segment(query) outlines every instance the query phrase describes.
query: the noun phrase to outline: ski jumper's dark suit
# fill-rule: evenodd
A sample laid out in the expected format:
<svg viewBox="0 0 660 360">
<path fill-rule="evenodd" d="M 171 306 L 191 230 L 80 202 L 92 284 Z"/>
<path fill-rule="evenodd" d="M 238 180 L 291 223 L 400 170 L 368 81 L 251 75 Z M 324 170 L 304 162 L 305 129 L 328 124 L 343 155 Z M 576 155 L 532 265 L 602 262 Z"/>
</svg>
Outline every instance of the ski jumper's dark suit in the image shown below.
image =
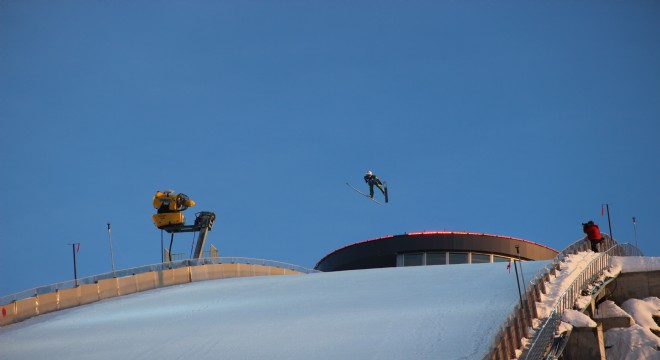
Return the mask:
<svg viewBox="0 0 660 360">
<path fill-rule="evenodd" d="M 386 193 L 385 192 L 382 186 L 383 185 L 376 175 L 367 173 L 364 177 L 365 182 L 369 185 L 370 193 L 369 197 L 373 198 L 374 192 L 374 186 L 375 184 L 384 195 Z"/>
<path fill-rule="evenodd" d="M 587 238 L 591 243 L 591 248 L 593 252 L 598 252 L 598 244 L 602 241 L 602 237 L 598 226 L 592 220 L 587 223 L 583 223 L 583 233 L 587 234 Z"/>
</svg>

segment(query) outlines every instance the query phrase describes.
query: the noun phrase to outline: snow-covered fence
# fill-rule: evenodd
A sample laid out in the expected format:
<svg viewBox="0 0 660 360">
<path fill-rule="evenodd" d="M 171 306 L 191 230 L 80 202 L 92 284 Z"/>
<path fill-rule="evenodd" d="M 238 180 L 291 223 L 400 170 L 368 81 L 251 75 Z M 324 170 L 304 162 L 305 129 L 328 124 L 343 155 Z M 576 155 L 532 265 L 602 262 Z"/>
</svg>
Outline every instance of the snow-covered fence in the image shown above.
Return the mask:
<svg viewBox="0 0 660 360">
<path fill-rule="evenodd" d="M 502 325 L 495 337 L 489 353 L 485 358 L 493 360 L 518 358 L 517 350 L 523 348 L 523 338 L 528 337 L 531 328 L 535 328 L 533 321 L 539 317 L 535 303 L 540 303 L 542 294 L 546 294 L 547 290 L 545 286 L 560 268 L 560 264 L 570 255 L 580 252 L 588 251 L 591 247 L 589 241 L 582 237 L 567 247 L 542 269 L 534 275 L 526 285 L 522 300 L 523 307 L 518 303 L 508 318 Z M 575 281 L 574 286 L 576 290 L 566 290 L 570 294 L 564 299 L 559 299 L 562 303 L 562 309 L 573 304 L 583 286 L 589 284 L 589 280 L 593 278 L 595 272 L 600 273 L 609 266 L 611 256 L 638 256 L 642 253 L 636 248 L 628 244 L 617 244 L 608 234 L 603 234 L 603 239 L 600 245 L 601 249 L 608 249 L 607 255 L 603 254 L 600 258 L 607 257 L 590 265 Z M 530 348 L 539 346 L 543 343 L 542 349 L 543 353 L 552 341 L 556 330 L 561 320 L 561 311 L 550 313 L 540 327 L 536 330 L 532 346 L 520 357 L 527 359 L 540 359 L 544 354 L 530 356 Z"/>
<path fill-rule="evenodd" d="M 587 250 L 589 246 L 588 242 L 584 239 L 580 239 L 571 244 L 559 254 L 547 265 L 531 278 L 528 283 L 523 294 L 522 302 L 523 306 L 518 303 L 507 319 L 501 326 L 495 337 L 488 356 L 485 358 L 495 360 L 517 358 L 516 350 L 523 347 L 522 339 L 527 337 L 528 329 L 533 328 L 533 319 L 538 318 L 536 307 L 536 302 L 540 302 L 541 294 L 546 293 L 545 285 L 551 275 L 554 276 L 557 270 L 559 270 L 559 265 L 568 255 Z"/>
<path fill-rule="evenodd" d="M 560 324 L 563 311 L 567 309 L 573 309 L 578 298 L 586 287 L 598 279 L 604 271 L 612 266 L 612 256 L 641 256 L 642 252 L 637 248 L 629 244 L 617 244 L 608 236 L 603 241 L 603 245 L 611 245 L 608 249 L 588 264 L 573 281 L 560 296 L 556 302 L 553 309 L 536 331 L 528 347 L 521 355 L 521 359 L 529 360 L 542 359 L 555 338 L 556 332 Z"/>
</svg>

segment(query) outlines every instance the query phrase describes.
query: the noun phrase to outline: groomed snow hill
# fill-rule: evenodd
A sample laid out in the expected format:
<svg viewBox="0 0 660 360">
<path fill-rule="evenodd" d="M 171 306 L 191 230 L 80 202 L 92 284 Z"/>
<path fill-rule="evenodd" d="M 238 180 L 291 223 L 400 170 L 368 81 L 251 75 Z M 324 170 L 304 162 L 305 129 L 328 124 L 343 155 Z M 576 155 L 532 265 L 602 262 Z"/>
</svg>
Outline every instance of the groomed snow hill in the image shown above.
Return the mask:
<svg viewBox="0 0 660 360">
<path fill-rule="evenodd" d="M 65 359 L 70 360 L 97 359 L 288 359 L 479 359 L 487 353 L 495 335 L 518 301 L 518 290 L 514 268 L 507 272 L 506 263 L 393 268 L 283 276 L 223 279 L 199 282 L 159 289 L 106 300 L 92 304 L 39 316 L 19 323 L 0 328 L 0 359 Z M 547 261 L 523 263 L 524 278 L 530 279 Z"/>
</svg>

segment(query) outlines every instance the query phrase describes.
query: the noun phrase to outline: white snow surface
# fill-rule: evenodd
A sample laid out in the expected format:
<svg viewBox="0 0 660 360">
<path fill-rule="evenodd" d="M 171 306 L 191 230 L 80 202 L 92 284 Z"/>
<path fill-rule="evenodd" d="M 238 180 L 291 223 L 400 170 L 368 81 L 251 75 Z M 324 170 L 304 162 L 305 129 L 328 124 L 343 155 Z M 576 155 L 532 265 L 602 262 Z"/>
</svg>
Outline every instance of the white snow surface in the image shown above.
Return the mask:
<svg viewBox="0 0 660 360">
<path fill-rule="evenodd" d="M 660 316 L 660 299 L 652 297 L 643 300 L 637 299 L 630 299 L 624 302 L 620 307 L 629 314 L 634 319 L 635 323 L 650 330 L 660 331 L 660 326 L 657 325 L 653 319 L 653 316 Z"/>
<path fill-rule="evenodd" d="M 569 324 L 574 327 L 595 327 L 597 326 L 596 322 L 587 315 L 581 312 L 572 309 L 568 309 L 563 311 L 562 316 L 562 321 Z"/>
<path fill-rule="evenodd" d="M 550 276 L 549 282 L 546 282 L 546 288 L 547 294 L 541 294 L 540 302 L 537 302 L 537 312 L 540 318 L 547 318 L 554 309 L 565 290 L 575 281 L 583 270 L 588 267 L 589 263 L 599 256 L 598 254 L 590 251 L 568 255 L 560 265 L 560 269 L 554 276 Z"/>
<path fill-rule="evenodd" d="M 626 317 L 632 317 L 614 302 L 610 300 L 606 300 L 598 306 L 598 309 L 594 317 L 597 318 L 605 318 Z"/>
<path fill-rule="evenodd" d="M 205 281 L 148 291 L 43 315 L 15 324 L 0 328 L 0 358 L 16 360 L 27 359 L 248 359 L 476 359 L 486 355 L 498 330 L 519 301 L 515 273 L 506 271 L 506 263 L 462 265 L 406 267 L 298 275 L 224 279 Z M 529 280 L 548 261 L 524 262 L 524 276 Z"/>
<path fill-rule="evenodd" d="M 613 257 L 612 266 L 614 269 L 620 268 L 622 273 L 639 272 L 656 271 L 660 271 L 660 257 L 634 257 Z"/>
<path fill-rule="evenodd" d="M 611 360 L 660 360 L 660 352 L 656 349 L 660 348 L 660 339 L 656 336 L 648 329 L 636 324 L 628 328 L 614 328 L 609 330 L 604 333 L 604 337 L 606 352 L 606 359 Z"/>
<path fill-rule="evenodd" d="M 614 328 L 609 330 L 604 333 L 604 337 L 606 350 L 606 356 L 608 360 L 638 360 L 653 359 L 660 360 L 660 338 L 653 333 L 652 330 L 658 332 L 660 329 L 653 319 L 653 315 L 660 315 L 660 299 L 656 297 L 650 297 L 642 300 L 638 299 L 630 299 L 624 302 L 619 309 L 623 311 L 634 319 L 635 324 L 628 328 Z M 606 301 L 599 307 L 599 311 L 619 313 L 619 310 L 612 310 L 616 305 L 608 304 L 612 301 Z M 603 309 L 604 306 L 611 309 Z"/>
</svg>

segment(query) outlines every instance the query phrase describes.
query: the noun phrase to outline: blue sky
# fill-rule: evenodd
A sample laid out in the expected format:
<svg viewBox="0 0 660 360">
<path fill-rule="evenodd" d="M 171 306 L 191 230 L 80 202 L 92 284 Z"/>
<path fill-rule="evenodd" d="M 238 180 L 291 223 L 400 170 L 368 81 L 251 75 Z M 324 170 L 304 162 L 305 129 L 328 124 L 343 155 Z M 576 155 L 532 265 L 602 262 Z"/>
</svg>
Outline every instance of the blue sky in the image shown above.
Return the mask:
<svg viewBox="0 0 660 360">
<path fill-rule="evenodd" d="M 126 268 L 160 261 L 160 233 L 151 222 L 151 198 L 157 190 L 171 189 L 188 194 L 198 205 L 186 211 L 190 223 L 197 211 L 214 211 L 218 218 L 208 239 L 223 255 L 263 258 L 311 267 L 326 254 L 344 245 L 381 236 L 428 230 L 449 230 L 491 233 L 539 242 L 559 250 L 582 236 L 580 223 L 593 219 L 607 232 L 607 219 L 600 216 L 601 204 L 609 202 L 614 236 L 621 242 L 634 242 L 632 217 L 636 215 L 638 243 L 646 255 L 660 256 L 654 228 L 658 222 L 660 131 L 660 3 L 654 1 L 365 1 L 361 2 L 285 1 L 0 1 L 0 178 L 5 200 L 0 215 L 0 295 L 73 278 L 70 242 L 80 242 L 78 276 L 111 271 L 106 222 L 112 223 L 115 267 Z M 358 195 L 345 185 L 347 181 L 366 190 L 361 177 L 370 169 L 389 183 L 390 203 L 381 207 Z M 175 252 L 189 252 L 192 235 L 184 234 L 175 240 Z"/>
</svg>

